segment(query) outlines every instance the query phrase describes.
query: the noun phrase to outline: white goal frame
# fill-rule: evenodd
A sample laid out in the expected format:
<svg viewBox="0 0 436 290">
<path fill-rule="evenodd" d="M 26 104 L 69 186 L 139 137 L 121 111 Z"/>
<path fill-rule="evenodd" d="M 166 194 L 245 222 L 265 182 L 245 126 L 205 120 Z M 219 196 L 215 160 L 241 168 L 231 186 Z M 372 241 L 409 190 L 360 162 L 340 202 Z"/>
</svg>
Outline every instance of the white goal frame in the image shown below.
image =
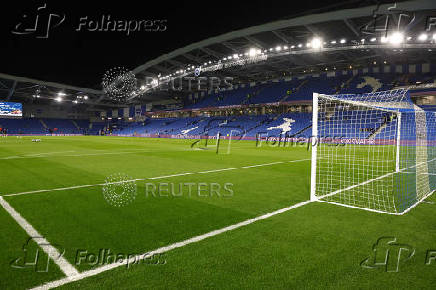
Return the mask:
<svg viewBox="0 0 436 290">
<path fill-rule="evenodd" d="M 369 94 L 370 101 L 366 101 L 361 97 L 364 95 L 357 95 L 354 101 L 351 94 L 346 97 L 350 99 L 344 99 L 344 104 L 349 104 L 380 112 L 385 112 L 394 115 L 395 125 L 395 132 L 390 133 L 396 137 L 390 142 L 395 142 L 395 155 L 394 159 L 395 165 L 392 171 L 381 176 L 375 176 L 369 179 L 329 193 L 330 194 L 317 195 L 317 174 L 322 169 L 317 167 L 317 163 L 319 156 L 319 147 L 323 136 L 319 136 L 319 118 L 320 110 L 319 103 L 321 97 L 325 101 L 331 99 L 337 103 L 342 101 L 340 97 L 324 95 L 317 93 L 313 93 L 312 121 L 311 154 L 312 155 L 311 170 L 310 201 L 326 202 L 352 208 L 357 208 L 380 213 L 384 213 L 400 215 L 404 214 L 428 197 L 434 192 L 433 188 L 435 183 L 434 179 L 429 180 L 429 176 L 436 175 L 435 169 L 436 165 L 429 166 L 427 162 L 436 162 L 436 158 L 429 159 L 429 155 L 435 157 L 435 140 L 428 141 L 427 125 L 428 121 L 426 117 L 427 112 L 407 101 L 408 95 L 407 91 L 403 90 L 395 90 L 386 92 L 386 100 L 390 97 L 395 98 L 403 93 L 402 97 L 397 100 L 390 102 L 383 100 L 378 106 L 374 96 Z M 410 202 L 405 209 L 403 204 L 399 209 L 395 204 L 394 198 L 390 201 L 392 207 L 380 209 L 350 204 L 346 202 L 327 200 L 325 198 L 364 186 L 387 177 L 391 178 L 392 188 L 401 192 L 405 199 L 410 199 L 407 195 L 407 191 L 414 188 L 410 185 L 412 178 L 394 177 L 395 176 L 403 176 L 412 172 L 408 172 L 409 168 L 414 168 L 416 177 L 416 192 L 416 201 Z M 414 149 L 407 149 L 408 145 L 403 145 L 407 142 L 402 139 L 402 131 L 410 129 L 416 130 L 414 144 Z M 406 119 L 413 115 L 415 124 L 407 123 Z M 404 184 L 397 187 L 404 187 L 398 190 L 394 181 L 402 181 Z M 403 160 L 411 157 L 405 156 L 411 152 L 413 153 L 412 160 Z M 380 127 L 380 132 L 394 121 L 390 120 L 384 128 Z M 436 125 L 432 126 L 428 129 L 436 132 Z M 406 110 L 406 106 L 408 111 L 403 119 L 403 110 Z M 379 146 L 377 145 L 363 145 L 368 147 L 369 152 L 372 146 Z M 383 92 L 379 92 L 377 97 L 383 97 Z M 420 165 L 423 159 L 426 165 Z M 424 124 L 419 125 L 423 118 Z M 336 114 L 336 107 L 332 111 Z M 436 120 L 436 113 L 434 113 L 434 120 Z M 429 167 L 431 167 L 431 172 L 429 173 Z M 373 135 L 377 136 L 378 132 Z M 422 144 L 417 144 L 421 141 Z"/>
</svg>

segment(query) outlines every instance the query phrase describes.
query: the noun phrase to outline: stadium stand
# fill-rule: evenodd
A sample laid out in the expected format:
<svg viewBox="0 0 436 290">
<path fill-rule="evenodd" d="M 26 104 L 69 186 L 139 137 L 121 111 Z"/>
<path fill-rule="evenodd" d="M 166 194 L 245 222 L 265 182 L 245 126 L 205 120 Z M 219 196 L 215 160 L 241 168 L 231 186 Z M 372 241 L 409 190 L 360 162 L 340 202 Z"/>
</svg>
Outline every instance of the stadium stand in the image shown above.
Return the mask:
<svg viewBox="0 0 436 290">
<path fill-rule="evenodd" d="M 131 136 L 135 135 L 140 136 L 145 134 L 156 135 L 215 135 L 219 132 L 225 135 L 234 134 L 238 131 L 252 137 L 258 134 L 266 134 L 270 136 L 286 133 L 290 135 L 310 135 L 311 120 L 310 113 L 299 113 L 269 114 L 260 115 L 250 115 L 219 117 L 154 118 L 149 118 L 142 122 L 127 122 L 119 120 L 91 122 L 87 120 L 50 119 L 25 118 L 21 119 L 0 119 L 0 127 L 7 128 L 9 134 L 80 134 L 99 135 L 108 130 L 113 134 Z M 435 77 L 430 74 L 383 74 L 379 73 L 355 75 L 349 72 L 335 77 L 328 77 L 324 74 L 288 80 L 261 83 L 253 86 L 241 86 L 233 90 L 214 92 L 199 99 L 196 103 L 192 103 L 185 106 L 185 110 L 205 108 L 274 103 L 311 102 L 313 92 L 328 94 L 357 94 L 388 90 L 396 86 L 403 86 L 415 84 L 435 83 Z M 374 121 L 372 128 L 381 128 L 383 120 Z M 375 132 L 362 132 L 359 137 L 367 137 Z M 436 106 L 426 106 L 426 109 L 436 111 Z"/>
</svg>

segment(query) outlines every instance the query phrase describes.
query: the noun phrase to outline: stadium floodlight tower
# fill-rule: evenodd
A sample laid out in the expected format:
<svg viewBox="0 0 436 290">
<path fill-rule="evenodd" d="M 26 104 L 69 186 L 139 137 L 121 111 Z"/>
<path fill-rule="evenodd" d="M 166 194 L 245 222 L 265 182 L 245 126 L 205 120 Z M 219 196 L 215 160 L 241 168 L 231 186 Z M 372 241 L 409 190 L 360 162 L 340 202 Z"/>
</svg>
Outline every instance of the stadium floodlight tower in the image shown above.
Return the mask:
<svg viewBox="0 0 436 290">
<path fill-rule="evenodd" d="M 436 112 L 428 112 L 413 104 L 407 91 L 403 89 L 358 95 L 326 95 L 313 93 L 313 136 L 317 144 L 312 147 L 311 200 L 331 203 L 348 207 L 365 209 L 370 211 L 400 215 L 405 213 L 433 193 L 436 188 Z"/>
</svg>

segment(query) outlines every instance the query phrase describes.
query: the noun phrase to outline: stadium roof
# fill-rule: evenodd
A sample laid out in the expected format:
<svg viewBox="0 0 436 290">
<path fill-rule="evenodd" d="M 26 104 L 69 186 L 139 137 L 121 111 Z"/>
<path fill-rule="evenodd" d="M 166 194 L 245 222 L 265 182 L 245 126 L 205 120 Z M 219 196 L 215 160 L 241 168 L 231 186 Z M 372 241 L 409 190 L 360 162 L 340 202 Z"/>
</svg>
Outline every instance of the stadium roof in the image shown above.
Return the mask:
<svg viewBox="0 0 436 290">
<path fill-rule="evenodd" d="M 0 73 L 0 93 L 5 96 L 4 101 L 10 101 L 31 102 L 34 100 L 42 104 L 47 104 L 51 102 L 69 101 L 78 104 L 87 104 L 89 106 L 103 107 L 108 106 L 113 107 L 119 105 L 111 103 L 105 103 L 100 101 L 103 97 L 102 91 L 93 89 L 77 87 L 53 82 L 47 82 L 29 78 L 16 76 Z"/>
<path fill-rule="evenodd" d="M 435 41 L 430 33 L 426 41 L 420 41 L 419 36 L 426 31 L 430 16 L 436 16 L 436 1 L 428 0 L 419 0 L 371 6 L 307 15 L 286 20 L 282 20 L 231 32 L 195 43 L 173 51 L 147 62 L 133 70 L 139 80 L 149 77 L 161 77 L 164 82 L 166 76 L 173 77 L 185 75 L 193 75 L 194 68 L 213 66 L 219 63 L 223 64 L 243 59 L 253 49 L 259 50 L 267 56 L 267 60 L 251 62 L 243 65 L 231 65 L 226 69 L 214 70 L 214 76 L 231 76 L 243 83 L 258 81 L 308 73 L 323 72 L 330 70 L 363 66 L 367 66 L 375 61 L 400 62 L 422 62 L 435 59 L 431 49 L 436 48 Z M 383 39 L 398 29 L 397 23 L 400 22 L 399 28 L 406 37 L 413 37 L 395 44 Z M 309 46 L 314 38 L 322 39 L 323 47 L 316 50 Z M 384 30 L 379 26 L 389 19 L 388 27 Z M 160 91 L 161 97 L 172 95 Z M 150 95 L 156 95 L 156 91 L 145 95 L 145 99 Z"/>
<path fill-rule="evenodd" d="M 245 83 L 343 69 L 366 67 L 376 62 L 399 63 L 415 63 L 432 61 L 436 58 L 432 50 L 436 49 L 436 20 L 430 17 L 436 17 L 436 0 L 418 0 L 354 8 L 349 8 L 294 17 L 230 32 L 188 45 L 149 61 L 133 70 L 138 80 L 138 92 L 132 102 L 137 103 L 185 96 L 188 92 L 184 90 L 178 92 L 161 90 L 151 90 L 144 81 L 148 78 L 154 78 L 161 83 L 176 78 L 194 75 L 194 70 L 200 68 L 204 76 L 233 77 L 236 82 Z M 65 94 L 64 98 L 73 101 L 78 101 L 77 96 L 87 96 L 87 100 L 79 99 L 79 101 L 95 106 L 122 106 L 106 97 L 104 91 L 77 87 L 0 74 L 0 89 L 7 93 L 7 99 L 35 98 L 39 89 L 42 95 L 53 100 L 60 91 Z M 426 30 L 431 23 L 435 23 L 427 33 Z M 388 26 L 381 27 L 387 21 Z M 423 36 L 426 32 L 426 40 Z"/>
</svg>

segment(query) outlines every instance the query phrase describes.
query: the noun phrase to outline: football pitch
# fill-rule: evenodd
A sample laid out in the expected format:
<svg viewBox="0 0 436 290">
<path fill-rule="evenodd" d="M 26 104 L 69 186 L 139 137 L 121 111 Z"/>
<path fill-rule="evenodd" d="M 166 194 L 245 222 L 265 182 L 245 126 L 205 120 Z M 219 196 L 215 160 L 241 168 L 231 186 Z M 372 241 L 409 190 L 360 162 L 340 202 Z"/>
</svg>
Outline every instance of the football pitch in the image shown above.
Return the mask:
<svg viewBox="0 0 436 290">
<path fill-rule="evenodd" d="M 227 149 L 217 155 L 215 147 L 191 146 L 195 140 L 81 136 L 77 137 L 39 137 L 41 142 L 31 142 L 35 137 L 9 137 L 0 139 L 0 193 L 2 197 L 0 211 L 1 236 L 0 241 L 0 289 L 18 289 L 40 287 L 101 288 L 183 288 L 252 289 L 263 288 L 348 289 L 352 288 L 367 289 L 433 289 L 436 282 L 436 198 L 431 197 L 405 215 L 399 216 L 382 214 L 317 202 L 310 202 L 310 151 L 304 146 L 279 147 L 266 144 L 258 147 L 254 141 L 241 141 L 223 145 Z M 112 184 L 116 194 L 124 189 L 123 184 L 135 185 L 127 204 L 113 204 L 104 193 Z M 43 249 L 55 249 L 61 254 L 49 260 Z M 123 183 L 112 182 L 121 175 Z M 140 261 L 137 257 L 147 253 L 147 257 Z"/>
</svg>

